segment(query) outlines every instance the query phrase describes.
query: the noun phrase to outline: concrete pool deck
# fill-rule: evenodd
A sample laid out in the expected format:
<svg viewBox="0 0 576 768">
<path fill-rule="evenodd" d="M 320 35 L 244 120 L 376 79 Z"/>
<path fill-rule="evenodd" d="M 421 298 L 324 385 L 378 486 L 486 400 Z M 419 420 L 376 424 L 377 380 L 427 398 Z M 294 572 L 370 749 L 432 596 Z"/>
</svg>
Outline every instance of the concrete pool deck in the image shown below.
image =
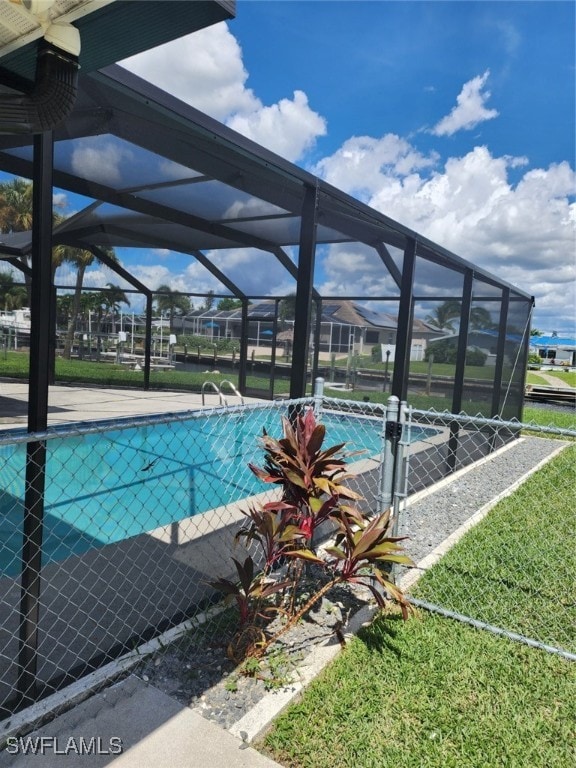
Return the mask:
<svg viewBox="0 0 576 768">
<path fill-rule="evenodd" d="M 49 388 L 48 427 L 65 423 L 153 415 L 165 413 L 173 413 L 219 406 L 221 401 L 215 391 L 207 390 L 203 401 L 202 394 L 193 392 L 155 391 L 134 390 L 92 387 L 79 387 L 54 385 Z M 28 383 L 0 381 L 0 431 L 8 429 L 26 427 L 27 423 Z M 225 395 L 228 405 L 237 405 L 241 400 L 227 391 Z M 256 399 L 246 398 L 246 402 L 257 402 Z"/>
<path fill-rule="evenodd" d="M 154 688 L 131 676 L 72 708 L 30 736 L 45 737 L 37 754 L 24 754 L 22 744 L 18 742 L 18 751 L 12 755 L 12 746 L 0 750 L 0 766 L 60 766 L 63 761 L 62 749 L 69 748 L 64 761 L 71 766 L 103 766 L 115 762 L 118 768 L 142 768 L 162 766 L 196 768 L 278 768 L 278 764 L 268 759 L 231 734 Z M 220 406 L 219 396 L 208 390 L 202 403 L 202 394 L 165 391 L 151 391 L 59 386 L 51 386 L 49 394 L 48 427 L 69 423 L 183 412 Z M 0 383 L 0 431 L 25 428 L 27 424 L 28 383 L 4 381 Z M 225 392 L 228 405 L 239 405 L 240 399 Z M 73 749 L 87 745 L 92 753 L 76 754 Z M 116 743 L 112 738 L 120 739 L 122 752 L 115 752 Z M 209 554 L 214 557 L 213 548 Z"/>
</svg>

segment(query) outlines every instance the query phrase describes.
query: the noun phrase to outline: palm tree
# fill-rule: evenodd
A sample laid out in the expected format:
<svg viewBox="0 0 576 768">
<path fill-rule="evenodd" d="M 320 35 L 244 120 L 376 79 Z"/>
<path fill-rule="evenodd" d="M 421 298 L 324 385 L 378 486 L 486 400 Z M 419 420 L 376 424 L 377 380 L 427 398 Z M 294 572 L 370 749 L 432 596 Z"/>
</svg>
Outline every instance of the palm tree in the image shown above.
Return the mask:
<svg viewBox="0 0 576 768">
<path fill-rule="evenodd" d="M 115 314 L 119 311 L 121 303 L 130 306 L 130 302 L 124 291 L 118 286 L 112 283 L 107 283 L 107 290 L 101 292 L 102 300 L 102 304 L 105 309 L 111 313 L 111 327 L 113 334 L 115 331 Z"/>
<path fill-rule="evenodd" d="M 0 231 L 5 232 L 26 231 L 32 229 L 33 213 L 33 186 L 31 182 L 21 178 L 15 178 L 8 182 L 0 183 Z M 69 359 L 73 343 L 76 319 L 80 311 L 80 307 L 84 277 L 87 269 L 95 260 L 94 254 L 89 251 L 61 244 L 54 247 L 52 253 L 52 285 L 56 271 L 64 262 L 72 263 L 77 268 L 75 291 L 64 345 L 63 356 Z M 30 303 L 30 278 L 26 274 L 25 278 L 28 306 Z M 56 212 L 53 217 L 53 222 L 56 226 L 66 218 Z M 117 262 L 113 249 L 105 249 L 106 256 Z M 13 295 L 12 302 L 21 300 L 22 294 L 21 290 Z M 27 257 L 21 257 L 21 261 L 28 263 Z"/>
<path fill-rule="evenodd" d="M 461 311 L 461 302 L 455 299 L 448 300 L 435 307 L 432 313 L 426 316 L 425 320 L 439 329 L 454 332 L 455 328 L 453 320 L 460 317 Z"/>
<path fill-rule="evenodd" d="M 68 323 L 73 305 L 73 294 L 69 293 L 56 296 L 56 314 L 58 323 Z"/>
<path fill-rule="evenodd" d="M 7 310 L 16 309 L 22 307 L 26 300 L 27 296 L 25 288 L 15 285 L 13 274 L 8 271 L 0 271 L 0 306 Z"/>
<path fill-rule="evenodd" d="M 33 209 L 32 183 L 22 178 L 15 178 L 0 184 L 0 230 L 4 233 L 29 231 L 32 227 Z M 27 296 L 27 303 L 30 307 L 31 287 L 31 277 L 25 273 L 25 281 Z M 17 259 L 29 266 L 29 260 L 27 256 L 22 256 Z"/>
<path fill-rule="evenodd" d="M 470 314 L 470 326 L 472 330 L 485 330 L 494 328 L 494 323 L 492 322 L 492 318 L 489 311 L 483 307 L 478 307 L 472 307 Z"/>
<path fill-rule="evenodd" d="M 64 358 L 69 359 L 71 354 L 77 317 L 80 312 L 84 276 L 87 268 L 94 262 L 95 256 L 90 251 L 78 249 L 75 254 L 74 261 L 76 268 L 76 279 L 73 302 L 67 330 L 63 353 Z"/>
<path fill-rule="evenodd" d="M 97 316 L 97 325 L 96 329 L 97 343 L 97 359 L 100 359 L 102 327 L 105 312 L 111 314 L 111 324 L 113 331 L 115 326 L 115 312 L 118 310 L 121 303 L 125 303 L 129 305 L 129 301 L 125 294 L 120 287 L 108 282 L 107 287 L 94 295 L 94 305 Z"/>
<path fill-rule="evenodd" d="M 155 294 L 156 309 L 162 316 L 164 312 L 169 312 L 170 332 L 172 332 L 175 310 L 185 313 L 190 310 L 190 299 L 186 296 L 178 291 L 173 291 L 169 285 L 162 285 L 157 289 L 158 293 Z"/>
<path fill-rule="evenodd" d="M 96 258 L 92 252 L 86 250 L 69 247 L 66 260 L 72 263 L 76 266 L 76 280 L 73 303 L 64 346 L 63 357 L 69 359 L 71 354 L 77 318 L 81 311 L 83 283 L 86 271 L 93 263 Z M 112 260 L 117 262 L 117 258 L 113 249 L 106 249 L 105 254 Z M 95 309 L 96 305 L 90 308 Z"/>
<path fill-rule="evenodd" d="M 33 216 L 32 209 L 32 183 L 22 178 L 16 178 L 0 184 L 0 197 L 2 201 L 0 208 L 0 228 L 5 232 L 23 232 L 31 229 Z"/>
</svg>

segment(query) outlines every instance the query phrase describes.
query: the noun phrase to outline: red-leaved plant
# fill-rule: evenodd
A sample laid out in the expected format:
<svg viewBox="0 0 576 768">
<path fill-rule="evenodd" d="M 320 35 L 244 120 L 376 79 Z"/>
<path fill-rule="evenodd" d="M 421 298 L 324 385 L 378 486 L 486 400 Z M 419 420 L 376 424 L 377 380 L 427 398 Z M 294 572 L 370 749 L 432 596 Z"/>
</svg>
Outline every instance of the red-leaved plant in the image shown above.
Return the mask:
<svg viewBox="0 0 576 768">
<path fill-rule="evenodd" d="M 390 511 L 370 517 L 352 503 L 363 498 L 344 483 L 352 476 L 347 472 L 346 459 L 353 454 L 343 453 L 344 443 L 323 450 L 325 426 L 317 421 L 310 407 L 303 414 L 295 414 L 292 420 L 282 418 L 283 437 L 277 440 L 264 431 L 260 441 L 266 457 L 262 468 L 248 464 L 253 473 L 265 483 L 280 485 L 283 499 L 258 506 L 251 505 L 244 513 L 248 521 L 235 538 L 258 544 L 262 564 L 258 572 L 251 554 L 241 563 L 234 559 L 239 582 L 222 579 L 211 583 L 215 588 L 235 597 L 240 611 L 240 627 L 236 643 L 230 644 L 229 653 L 232 657 L 262 655 L 268 646 L 297 621 L 334 586 L 345 583 L 364 585 L 371 591 L 379 607 L 384 607 L 387 597 L 399 604 L 406 619 L 410 608 L 401 591 L 388 577 L 389 566 L 395 563 L 412 564 L 398 543 L 402 538 L 389 536 Z M 322 570 L 324 577 L 306 603 L 298 609 L 296 597 L 303 572 L 303 567 L 291 568 L 290 563 L 313 564 Z M 336 530 L 333 543 L 320 551 L 315 538 L 318 527 L 328 520 Z M 263 627 L 273 612 L 286 613 L 287 620 L 279 632 L 271 636 L 265 634 Z M 282 603 L 270 604 L 271 595 L 282 595 Z M 281 578 L 278 566 L 286 561 L 289 565 Z"/>
</svg>

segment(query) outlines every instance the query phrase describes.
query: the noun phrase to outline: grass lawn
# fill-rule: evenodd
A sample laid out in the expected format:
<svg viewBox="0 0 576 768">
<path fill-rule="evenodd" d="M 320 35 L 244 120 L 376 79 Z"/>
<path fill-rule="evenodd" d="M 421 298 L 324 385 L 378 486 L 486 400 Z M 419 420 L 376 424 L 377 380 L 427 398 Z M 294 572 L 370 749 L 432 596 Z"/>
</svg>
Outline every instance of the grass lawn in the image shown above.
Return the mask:
<svg viewBox="0 0 576 768">
<path fill-rule="evenodd" d="M 525 406 L 523 410 L 523 422 L 543 426 L 551 426 L 563 429 L 569 429 L 576 430 L 576 409 L 567 409 L 560 411 L 547 410 L 533 407 Z"/>
<path fill-rule="evenodd" d="M 300 701 L 280 716 L 259 747 L 289 768 L 472 768 L 570 768 L 576 764 L 576 663 L 448 619 L 421 611 L 405 624 L 395 616 L 380 618 L 360 633 L 306 691 Z M 472 612 L 473 617 L 486 613 L 495 623 L 520 630 L 537 623 L 540 629 L 573 644 L 575 640 L 576 612 L 573 496 L 576 448 L 571 446 L 525 483 L 513 496 L 502 501 L 477 528 L 468 533 L 420 583 L 415 595 Z"/>
<path fill-rule="evenodd" d="M 574 545 L 574 532 L 576 528 L 576 508 L 574 504 L 574 492 L 576 488 L 576 444 L 562 451 L 557 457 L 531 476 L 515 493 L 504 499 L 429 572 L 419 582 L 414 596 L 439 603 L 444 607 L 576 653 L 576 549 Z"/>
<path fill-rule="evenodd" d="M 131 371 L 114 364 L 56 358 L 56 381 L 91 385 L 115 387 L 126 386 L 143 387 L 143 372 Z M 151 371 L 150 381 L 152 388 L 200 391 L 204 381 L 211 380 L 217 383 L 226 378 L 237 384 L 237 372 L 225 371 L 221 374 L 200 372 L 168 371 Z M 561 413 L 526 407 L 524 411 L 524 421 L 542 425 L 576 429 L 576 410 Z M 15 352 L 8 352 L 0 356 L 0 376 L 24 379 L 28 378 L 29 358 L 27 353 Z M 391 394 L 377 391 L 344 391 L 325 389 L 325 396 L 362 402 L 368 397 L 371 404 L 386 404 Z M 433 408 L 441 412 L 449 406 L 446 398 L 422 395 L 411 395 L 409 404 L 416 408 L 426 409 Z M 269 387 L 269 378 L 251 375 L 250 370 L 247 377 L 247 386 L 267 391 Z M 288 394 L 290 387 L 289 380 L 277 378 L 275 382 L 275 395 Z M 470 413 L 476 413 L 482 406 L 478 408 L 470 407 Z M 571 376 L 568 372 L 562 376 Z M 308 394 L 312 394 L 310 385 Z"/>
<path fill-rule="evenodd" d="M 576 670 L 573 663 L 446 619 L 426 614 L 402 624 L 401 620 L 379 619 L 361 633 L 307 690 L 301 700 L 282 715 L 259 746 L 284 766 L 295 768 L 495 768 L 570 768 L 575 764 Z"/>
<path fill-rule="evenodd" d="M 101 362 L 81 361 L 76 359 L 68 360 L 57 357 L 55 364 L 56 383 L 63 382 L 112 387 L 116 386 L 143 387 L 144 377 L 143 371 L 127 370 L 124 366 Z M 197 373 L 170 370 L 158 371 L 152 370 L 150 376 L 151 387 L 159 389 L 186 389 L 199 392 L 203 382 L 209 380 L 220 381 L 224 378 L 231 379 L 234 384 L 238 374 L 224 376 L 219 374 L 201 372 Z M 27 379 L 29 367 L 29 357 L 27 353 L 10 352 L 0 356 L 0 375 L 13 378 Z"/>
<path fill-rule="evenodd" d="M 576 371 L 560 371 L 554 370 L 549 372 L 545 371 L 528 371 L 526 380 L 528 384 L 541 385 L 549 385 L 548 381 L 541 375 L 542 373 L 547 374 L 561 380 L 564 384 L 564 386 L 576 388 Z"/>
</svg>

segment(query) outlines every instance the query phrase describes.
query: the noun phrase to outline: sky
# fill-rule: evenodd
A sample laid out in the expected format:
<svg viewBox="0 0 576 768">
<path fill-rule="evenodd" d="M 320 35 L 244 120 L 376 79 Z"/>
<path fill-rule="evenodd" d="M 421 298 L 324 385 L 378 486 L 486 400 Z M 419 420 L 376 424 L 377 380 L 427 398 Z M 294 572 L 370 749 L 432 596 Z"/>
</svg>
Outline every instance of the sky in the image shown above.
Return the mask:
<svg viewBox="0 0 576 768">
<path fill-rule="evenodd" d="M 126 60 L 120 64 L 236 130 L 536 298 L 532 327 L 547 333 L 576 334 L 575 3 L 559 0 L 395 0 L 237 0 L 236 18 Z M 121 261 L 153 288 L 165 283 L 182 292 L 214 288 L 186 259 L 166 260 L 161 254 L 118 251 Z M 336 249 L 323 260 L 317 279 L 318 288 L 345 286 L 347 295 L 361 292 L 371 277 L 359 256 Z M 249 269 L 246 261 L 230 259 L 230 266 L 253 278 L 255 292 L 263 289 L 261 270 Z M 103 284 L 112 278 L 103 270 L 94 270 L 92 280 Z"/>
</svg>

